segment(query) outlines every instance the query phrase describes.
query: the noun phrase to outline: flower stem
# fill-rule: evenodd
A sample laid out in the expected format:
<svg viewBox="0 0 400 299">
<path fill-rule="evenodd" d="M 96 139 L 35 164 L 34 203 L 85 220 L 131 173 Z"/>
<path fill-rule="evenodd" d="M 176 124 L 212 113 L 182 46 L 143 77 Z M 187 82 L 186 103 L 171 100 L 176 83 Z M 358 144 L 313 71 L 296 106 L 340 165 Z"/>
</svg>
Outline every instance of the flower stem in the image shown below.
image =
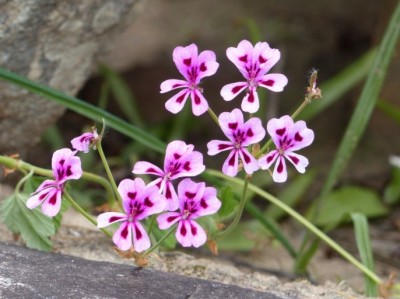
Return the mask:
<svg viewBox="0 0 400 299">
<path fill-rule="evenodd" d="M 227 228 L 220 232 L 217 236 L 217 238 L 222 238 L 228 235 L 235 229 L 241 218 L 245 206 L 246 200 L 246 195 L 248 187 L 249 179 L 247 175 L 246 175 L 243 186 L 242 195 L 240 200 L 239 205 L 234 218 Z"/>
<path fill-rule="evenodd" d="M 177 224 L 174 224 L 168 232 L 160 239 L 159 239 L 157 243 L 155 244 L 145 252 L 142 256 L 142 257 L 146 257 L 147 256 L 155 250 L 167 237 L 171 235 L 175 228 L 176 228 Z"/>
<path fill-rule="evenodd" d="M 96 144 L 97 149 L 108 177 L 110 183 L 114 192 L 115 197 L 113 198 L 117 198 L 117 202 L 120 208 L 122 208 L 122 199 L 118 191 L 118 188 L 116 184 L 110 168 L 103 151 L 101 143 L 101 140 L 99 140 Z"/>
<path fill-rule="evenodd" d="M 207 173 L 213 176 L 222 178 L 228 181 L 230 181 L 236 184 L 247 185 L 248 183 L 248 189 L 254 192 L 263 198 L 267 200 L 280 208 L 296 220 L 329 246 L 338 253 L 345 259 L 355 266 L 373 281 L 378 284 L 382 284 L 382 279 L 356 259 L 349 253 L 333 240 L 322 231 L 297 212 L 280 200 L 256 186 L 237 178 L 229 177 L 218 171 L 214 170 L 207 170 Z"/>
<path fill-rule="evenodd" d="M 208 111 L 209 114 L 213 120 L 217 125 L 218 126 L 219 126 L 219 122 L 218 118 L 211 108 L 209 108 Z"/>
<path fill-rule="evenodd" d="M 97 226 L 97 221 L 90 215 L 84 210 L 83 210 L 79 204 L 75 202 L 71 196 L 66 192 L 64 194 L 65 199 L 67 199 L 69 203 L 73 206 L 75 210 L 79 212 L 81 214 L 94 225 Z M 109 237 L 112 237 L 112 234 L 107 230 L 103 228 L 100 228 L 100 229 L 103 233 Z"/>
</svg>

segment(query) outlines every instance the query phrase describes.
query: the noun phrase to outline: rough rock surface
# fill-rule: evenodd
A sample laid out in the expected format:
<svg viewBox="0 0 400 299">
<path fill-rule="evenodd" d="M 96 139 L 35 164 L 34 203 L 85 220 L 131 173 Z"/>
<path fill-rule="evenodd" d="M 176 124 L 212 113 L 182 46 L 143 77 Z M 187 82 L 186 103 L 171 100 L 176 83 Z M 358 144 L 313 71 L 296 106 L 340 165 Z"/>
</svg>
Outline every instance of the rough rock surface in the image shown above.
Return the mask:
<svg viewBox="0 0 400 299">
<path fill-rule="evenodd" d="M 123 28 L 125 24 L 132 20 L 136 10 L 142 0 L 123 0 L 119 1 L 97 0 L 15 0 L 11 1 L 0 1 L 0 66 L 36 81 L 72 95 L 76 93 L 91 73 L 95 56 L 102 53 L 111 45 L 110 41 L 115 34 Z M 37 142 L 44 130 L 58 118 L 64 110 L 62 106 L 41 98 L 4 82 L 0 82 L 0 154 L 6 154 L 22 150 L 33 143 Z"/>
</svg>

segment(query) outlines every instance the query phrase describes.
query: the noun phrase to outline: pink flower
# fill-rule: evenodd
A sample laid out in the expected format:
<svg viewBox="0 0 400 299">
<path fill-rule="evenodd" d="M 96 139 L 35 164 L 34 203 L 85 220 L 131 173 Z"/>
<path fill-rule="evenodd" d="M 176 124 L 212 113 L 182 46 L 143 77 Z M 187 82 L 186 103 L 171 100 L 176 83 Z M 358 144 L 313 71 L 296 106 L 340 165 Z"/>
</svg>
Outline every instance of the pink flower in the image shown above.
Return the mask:
<svg viewBox="0 0 400 299">
<path fill-rule="evenodd" d="M 113 241 L 118 248 L 122 250 L 129 250 L 133 244 L 135 252 L 141 252 L 149 248 L 151 244 L 149 237 L 146 231 L 139 221 L 142 220 L 151 215 L 159 213 L 164 210 L 166 203 L 164 198 L 160 195 L 156 186 L 146 186 L 143 180 L 137 177 L 135 180 L 127 179 L 121 181 L 118 187 L 118 191 L 122 198 L 123 206 L 125 213 L 113 212 L 107 212 L 99 215 L 97 219 L 99 229 L 105 227 L 113 223 L 121 222 L 120 228 L 116 230 L 113 236 Z"/>
<path fill-rule="evenodd" d="M 243 162 L 243 166 L 246 173 L 250 174 L 259 169 L 257 161 L 249 152 L 246 148 L 251 145 L 259 142 L 265 137 L 265 131 L 261 124 L 261 120 L 257 118 L 252 118 L 244 123 L 242 110 L 238 109 L 234 109 L 231 113 L 227 112 L 221 113 L 219 117 L 219 123 L 224 134 L 230 141 L 211 140 L 208 144 L 208 155 L 215 155 L 223 151 L 231 151 L 228 157 L 224 162 L 222 170 L 226 175 L 233 177 L 237 175 L 238 169 L 238 157 Z"/>
<path fill-rule="evenodd" d="M 85 153 L 88 153 L 91 145 L 95 145 L 95 144 L 99 137 L 96 129 L 94 128 L 93 127 L 93 132 L 87 132 L 71 140 L 72 147 L 78 151 L 81 151 Z"/>
<path fill-rule="evenodd" d="M 246 93 L 241 106 L 242 110 L 250 113 L 254 113 L 258 111 L 259 107 L 259 100 L 257 92 L 257 88 L 260 86 L 276 92 L 281 92 L 288 82 L 287 77 L 281 74 L 266 74 L 277 62 L 280 58 L 280 51 L 276 49 L 271 49 L 267 42 L 260 42 L 253 46 L 248 40 L 243 40 L 238 44 L 237 48 L 231 47 L 227 49 L 226 53 L 228 58 L 232 61 L 242 74 L 247 81 L 243 82 L 237 82 L 225 85 L 220 92 L 225 101 L 230 101 L 240 93 L 246 89 Z"/>
<path fill-rule="evenodd" d="M 306 127 L 306 123 L 303 121 L 298 121 L 294 123 L 291 117 L 286 115 L 278 119 L 275 118 L 270 120 L 267 125 L 267 130 L 276 146 L 276 149 L 271 151 L 267 154 L 259 159 L 259 165 L 261 169 L 267 169 L 276 161 L 275 167 L 273 173 L 273 180 L 276 182 L 285 182 L 287 179 L 287 172 L 285 160 L 284 158 L 288 159 L 300 173 L 304 173 L 307 166 L 308 166 L 309 162 L 307 158 L 294 152 L 310 145 L 314 139 L 314 132 Z"/>
<path fill-rule="evenodd" d="M 175 114 L 181 111 L 189 95 L 192 101 L 192 110 L 194 115 L 198 116 L 204 113 L 208 110 L 208 103 L 202 94 L 202 90 L 199 85 L 202 78 L 215 74 L 219 66 L 217 62 L 215 53 L 211 51 L 204 51 L 198 54 L 198 48 L 194 43 L 186 47 L 176 47 L 173 52 L 173 60 L 180 73 L 184 76 L 185 80 L 170 79 L 161 83 L 160 92 L 163 93 L 176 89 L 183 89 L 167 101 L 165 105 L 167 110 Z"/>
<path fill-rule="evenodd" d="M 139 161 L 134 165 L 133 174 L 149 174 L 159 176 L 159 178 L 150 183 L 156 185 L 160 188 L 160 192 L 167 198 L 167 208 L 169 211 L 173 211 L 177 209 L 179 205 L 178 197 L 171 181 L 183 177 L 189 177 L 196 176 L 203 172 L 205 169 L 203 162 L 203 155 L 197 151 L 193 151 L 194 146 L 190 144 L 186 145 L 186 143 L 182 141 L 176 140 L 168 144 L 164 162 L 164 170 L 163 170 L 151 163 L 143 161 Z"/>
<path fill-rule="evenodd" d="M 80 158 L 75 156 L 76 152 L 66 148 L 55 151 L 52 158 L 52 169 L 55 180 L 45 180 L 32 195 L 27 201 L 26 205 L 29 209 L 33 209 L 42 204 L 42 212 L 49 217 L 54 217 L 59 212 L 61 207 L 62 195 L 64 191 L 65 181 L 73 179 L 75 180 L 80 178 L 82 174 L 81 163 Z"/>
<path fill-rule="evenodd" d="M 182 180 L 178 186 L 179 212 L 169 212 L 162 214 L 157 217 L 157 221 L 161 230 L 167 229 L 178 222 L 177 230 L 175 235 L 178 242 L 184 247 L 188 247 L 193 246 L 197 248 L 205 243 L 207 239 L 204 229 L 194 220 L 200 217 L 216 213 L 219 209 L 222 203 L 218 200 L 216 188 L 210 187 L 206 187 L 205 183 L 195 183 L 189 178 Z"/>
</svg>

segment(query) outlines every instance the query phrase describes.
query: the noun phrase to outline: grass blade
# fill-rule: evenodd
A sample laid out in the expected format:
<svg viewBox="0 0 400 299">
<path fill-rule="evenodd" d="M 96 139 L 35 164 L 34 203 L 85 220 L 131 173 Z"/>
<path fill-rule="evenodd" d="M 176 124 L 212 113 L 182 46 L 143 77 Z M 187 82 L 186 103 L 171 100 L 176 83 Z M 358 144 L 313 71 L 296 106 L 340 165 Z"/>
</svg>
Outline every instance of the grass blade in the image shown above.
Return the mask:
<svg viewBox="0 0 400 299">
<path fill-rule="evenodd" d="M 364 214 L 358 213 L 352 213 L 351 217 L 353 221 L 357 246 L 360 256 L 362 263 L 369 269 L 374 273 L 374 261 L 372 253 L 371 244 L 369 235 L 369 231 L 367 219 Z M 370 277 L 365 276 L 366 292 L 366 296 L 371 297 L 377 297 L 378 293 L 377 284 L 369 278 Z"/>
<path fill-rule="evenodd" d="M 35 82 L 8 71 L 4 69 L 0 68 L 0 78 L 6 81 L 21 87 L 34 93 L 45 97 L 58 103 L 75 112 L 95 121 L 105 120 L 108 126 L 125 135 L 160 153 L 164 153 L 166 145 L 160 140 L 143 130 L 111 114 L 88 103 L 78 99 L 72 96 L 66 95 L 61 92 L 49 87 L 43 86 Z"/>
</svg>

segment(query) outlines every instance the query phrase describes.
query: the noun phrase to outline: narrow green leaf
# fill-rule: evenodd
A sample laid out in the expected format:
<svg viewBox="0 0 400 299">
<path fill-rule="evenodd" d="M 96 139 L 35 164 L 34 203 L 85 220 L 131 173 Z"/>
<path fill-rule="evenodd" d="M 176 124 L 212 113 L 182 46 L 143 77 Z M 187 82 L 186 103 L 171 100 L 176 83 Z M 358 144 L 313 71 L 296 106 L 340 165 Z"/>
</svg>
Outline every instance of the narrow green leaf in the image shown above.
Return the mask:
<svg viewBox="0 0 400 299">
<path fill-rule="evenodd" d="M 143 128 L 144 124 L 140 116 L 138 107 L 137 107 L 135 98 L 132 92 L 128 86 L 119 74 L 110 68 L 105 65 L 101 65 L 99 68 L 102 75 L 108 83 L 112 93 L 122 112 L 126 115 L 128 119 L 131 123 Z"/>
<path fill-rule="evenodd" d="M 377 103 L 377 107 L 385 113 L 395 121 L 399 124 L 400 124 L 400 109 L 387 101 L 379 100 Z"/>
<path fill-rule="evenodd" d="M 352 213 L 351 216 L 354 225 L 356 241 L 361 260 L 364 265 L 373 272 L 375 271 L 374 262 L 371 245 L 369 234 L 368 222 L 366 216 L 360 213 Z M 378 293 L 377 284 L 368 277 L 365 275 L 366 293 L 367 297 L 377 297 Z"/>
<path fill-rule="evenodd" d="M 42 85 L 1 68 L 0 69 L 0 78 L 6 81 L 21 87 L 34 93 L 45 97 L 58 103 L 75 112 L 95 121 L 105 120 L 108 126 L 125 135 L 143 144 L 149 148 L 161 153 L 164 153 L 166 144 L 144 130 L 132 125 L 109 113 L 88 103 L 71 96 L 66 95 L 59 91 Z"/>
<path fill-rule="evenodd" d="M 397 167 L 393 167 L 392 172 L 391 178 L 389 183 L 385 189 L 384 192 L 384 202 L 387 204 L 391 205 L 396 203 L 400 201 L 400 168 Z"/>
<path fill-rule="evenodd" d="M 27 247 L 45 251 L 50 251 L 52 248 L 52 243 L 50 237 L 55 234 L 55 227 L 52 219 L 43 215 L 38 209 L 31 210 L 26 207 L 26 202 L 29 195 L 21 194 L 13 194 L 4 201 L 1 206 L 1 218 L 6 225 L 12 232 L 20 234 L 22 238 L 26 243 Z"/>
</svg>

